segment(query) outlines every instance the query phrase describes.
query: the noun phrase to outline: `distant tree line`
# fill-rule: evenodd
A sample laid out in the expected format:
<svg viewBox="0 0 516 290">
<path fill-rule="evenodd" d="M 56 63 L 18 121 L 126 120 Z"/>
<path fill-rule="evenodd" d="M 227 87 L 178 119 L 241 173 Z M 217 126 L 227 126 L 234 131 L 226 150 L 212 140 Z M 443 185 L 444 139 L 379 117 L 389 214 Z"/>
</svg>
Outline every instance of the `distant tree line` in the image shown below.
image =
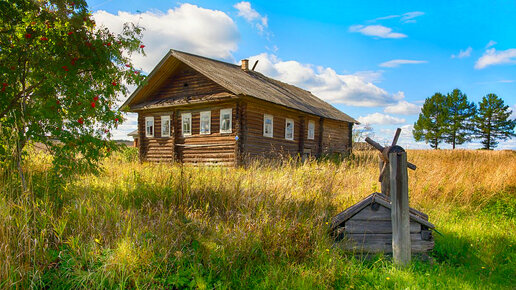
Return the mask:
<svg viewBox="0 0 516 290">
<path fill-rule="evenodd" d="M 516 120 L 510 120 L 512 112 L 502 99 L 494 94 L 488 94 L 477 104 L 468 101 L 466 94 L 462 93 L 459 89 L 456 89 L 445 95 L 437 93 L 426 99 L 418 119 L 414 124 L 413 135 L 416 141 L 424 141 L 429 144 L 432 148 L 437 149 L 441 143 L 451 144 L 454 150 L 457 146 L 476 139 L 481 141 L 482 149 L 490 150 L 497 146 L 499 140 L 506 140 L 516 135 L 514 131 L 516 124 Z"/>
</svg>

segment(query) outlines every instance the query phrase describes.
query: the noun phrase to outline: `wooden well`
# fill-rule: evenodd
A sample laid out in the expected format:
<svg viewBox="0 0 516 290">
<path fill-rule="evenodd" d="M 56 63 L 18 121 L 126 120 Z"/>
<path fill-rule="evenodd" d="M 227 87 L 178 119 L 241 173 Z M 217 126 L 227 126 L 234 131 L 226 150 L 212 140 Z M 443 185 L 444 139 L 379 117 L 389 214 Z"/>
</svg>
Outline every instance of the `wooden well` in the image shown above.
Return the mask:
<svg viewBox="0 0 516 290">
<path fill-rule="evenodd" d="M 350 251 L 375 253 L 379 252 L 392 253 L 392 239 L 391 204 L 389 197 L 381 193 L 374 193 L 340 213 L 333 218 L 331 230 L 335 238 L 343 248 Z M 409 207 L 410 224 L 411 253 L 420 253 L 430 251 L 434 246 L 434 241 L 431 230 L 435 226 L 428 221 L 428 215 Z"/>
</svg>

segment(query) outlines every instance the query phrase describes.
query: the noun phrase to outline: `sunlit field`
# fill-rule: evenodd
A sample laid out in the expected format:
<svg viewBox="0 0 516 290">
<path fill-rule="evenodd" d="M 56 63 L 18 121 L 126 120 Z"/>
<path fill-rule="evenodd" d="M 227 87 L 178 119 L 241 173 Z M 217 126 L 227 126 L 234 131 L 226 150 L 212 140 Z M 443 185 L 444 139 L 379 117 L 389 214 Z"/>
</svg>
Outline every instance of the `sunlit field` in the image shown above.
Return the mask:
<svg viewBox="0 0 516 290">
<path fill-rule="evenodd" d="M 484 288 L 515 288 L 516 281 L 516 151 L 408 150 L 408 160 L 418 166 L 418 170 L 409 172 L 410 205 L 428 214 L 439 233 L 435 233 L 435 249 L 429 253 L 430 259 L 416 257 L 407 269 L 396 269 L 388 255 L 362 256 L 344 252 L 329 238 L 328 229 L 332 217 L 373 192 L 378 191 L 378 158 L 375 152 L 359 152 L 341 162 L 327 161 L 312 161 L 301 164 L 287 159 L 274 164 L 256 162 L 246 168 L 194 167 L 175 164 L 139 164 L 134 151 L 127 150 L 104 161 L 99 176 L 85 175 L 66 182 L 55 180 L 50 173 L 50 158 L 43 153 L 31 152 L 25 169 L 31 191 L 21 194 L 16 171 L 3 168 L 0 174 L 0 288 L 78 288 L 267 288 Z"/>
</svg>

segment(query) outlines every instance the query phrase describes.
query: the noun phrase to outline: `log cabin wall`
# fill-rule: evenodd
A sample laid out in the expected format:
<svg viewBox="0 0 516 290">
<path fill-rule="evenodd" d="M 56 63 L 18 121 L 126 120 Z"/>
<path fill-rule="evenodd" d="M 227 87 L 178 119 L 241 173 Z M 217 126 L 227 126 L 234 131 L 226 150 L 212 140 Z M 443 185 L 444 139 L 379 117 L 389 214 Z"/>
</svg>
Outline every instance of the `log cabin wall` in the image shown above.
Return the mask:
<svg viewBox="0 0 516 290">
<path fill-rule="evenodd" d="M 348 122 L 337 121 L 328 119 L 323 120 L 322 128 L 321 151 L 322 154 L 326 154 L 343 153 L 341 154 L 349 153 L 351 149 L 351 127 Z"/>
<path fill-rule="evenodd" d="M 165 111 L 138 113 L 138 128 L 140 140 L 139 145 L 139 153 L 141 161 L 168 162 L 172 162 L 174 159 L 174 138 L 170 137 L 162 137 L 161 126 L 161 116 L 169 116 L 172 121 L 173 111 L 169 110 Z M 154 117 L 154 137 L 146 137 L 145 117 Z M 174 136 L 173 127 L 169 135 Z"/>
<path fill-rule="evenodd" d="M 320 131 L 317 125 L 320 118 L 315 116 L 281 106 L 257 100 L 248 99 L 246 102 L 245 117 L 245 143 L 243 146 L 242 153 L 245 157 L 250 159 L 264 157 L 269 158 L 273 158 L 286 155 L 295 156 L 309 151 L 311 155 L 316 155 L 318 150 L 318 140 Z M 273 137 L 268 137 L 264 136 L 264 114 L 273 116 Z M 294 140 L 287 140 L 285 137 L 286 121 L 287 118 L 294 120 Z M 308 140 L 308 122 L 312 120 L 315 124 L 315 136 L 313 140 Z"/>
<path fill-rule="evenodd" d="M 218 103 L 209 103 L 192 106 L 184 106 L 153 111 L 143 111 L 139 112 L 138 125 L 141 138 L 140 147 L 140 160 L 145 161 L 164 161 L 169 162 L 174 160 L 186 163 L 208 163 L 231 166 L 235 165 L 237 150 L 236 136 L 237 112 L 237 106 L 236 102 L 222 102 Z M 220 109 L 232 109 L 232 128 L 231 133 L 220 133 Z M 200 134 L 200 113 L 210 110 L 211 118 L 210 134 Z M 162 137 L 161 130 L 161 115 L 170 115 L 171 127 L 170 137 Z M 192 118 L 191 131 L 191 135 L 184 136 L 181 123 L 183 113 L 190 113 Z M 145 117 L 154 116 L 154 137 L 145 137 Z"/>
</svg>

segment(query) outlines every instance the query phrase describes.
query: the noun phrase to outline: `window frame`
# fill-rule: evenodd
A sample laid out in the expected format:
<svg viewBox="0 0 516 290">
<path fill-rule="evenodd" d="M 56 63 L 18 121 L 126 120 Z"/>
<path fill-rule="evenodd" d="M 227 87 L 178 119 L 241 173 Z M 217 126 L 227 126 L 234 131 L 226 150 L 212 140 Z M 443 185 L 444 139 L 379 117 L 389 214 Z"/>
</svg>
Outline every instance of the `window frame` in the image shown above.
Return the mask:
<svg viewBox="0 0 516 290">
<path fill-rule="evenodd" d="M 309 119 L 307 129 L 308 127 L 307 138 L 309 140 L 314 140 L 315 138 L 315 122 L 314 120 L 310 120 Z M 311 126 L 309 125 L 313 125 L 312 130 L 309 130 L 312 128 L 310 128 Z"/>
<path fill-rule="evenodd" d="M 145 137 L 149 137 L 150 138 L 154 137 L 155 130 L 154 125 L 154 117 L 152 116 L 149 116 L 145 117 Z M 153 124 L 149 127 L 152 127 L 152 132 L 150 135 L 148 128 L 149 128 L 148 123 L 150 120 L 152 123 Z"/>
<path fill-rule="evenodd" d="M 162 115 L 161 118 L 161 137 L 170 137 L 171 133 L 171 122 L 170 115 Z M 168 121 L 168 132 L 164 133 L 167 130 L 164 130 L 164 121 Z"/>
<path fill-rule="evenodd" d="M 181 113 L 181 132 L 183 137 L 186 136 L 191 136 L 192 134 L 192 113 Z M 185 121 L 185 117 L 188 116 L 189 118 L 189 132 L 187 133 L 185 133 L 184 127 Z"/>
<path fill-rule="evenodd" d="M 201 111 L 200 114 L 200 123 L 199 134 L 203 135 L 207 135 L 211 134 L 211 111 Z M 208 131 L 206 132 L 202 132 L 203 126 L 202 121 L 203 123 L 203 115 L 208 115 Z"/>
<path fill-rule="evenodd" d="M 219 121 L 220 125 L 219 129 L 219 133 L 223 134 L 232 133 L 232 108 L 228 108 L 226 109 L 222 109 L 220 110 Z M 223 130 L 223 115 L 228 113 L 229 111 L 229 129 L 227 130 Z"/>
<path fill-rule="evenodd" d="M 274 116 L 269 114 L 264 114 L 263 129 L 263 136 L 271 138 L 273 138 L 274 134 Z M 270 117 L 271 123 L 271 129 L 270 134 L 267 134 L 266 131 L 266 122 Z"/>
<path fill-rule="evenodd" d="M 294 120 L 290 118 L 286 118 L 285 121 L 285 139 L 288 140 L 294 140 L 295 130 L 295 125 Z M 288 127 L 288 123 L 291 123 L 292 125 L 292 137 L 290 138 L 289 139 L 287 135 L 288 133 L 287 129 Z"/>
</svg>

